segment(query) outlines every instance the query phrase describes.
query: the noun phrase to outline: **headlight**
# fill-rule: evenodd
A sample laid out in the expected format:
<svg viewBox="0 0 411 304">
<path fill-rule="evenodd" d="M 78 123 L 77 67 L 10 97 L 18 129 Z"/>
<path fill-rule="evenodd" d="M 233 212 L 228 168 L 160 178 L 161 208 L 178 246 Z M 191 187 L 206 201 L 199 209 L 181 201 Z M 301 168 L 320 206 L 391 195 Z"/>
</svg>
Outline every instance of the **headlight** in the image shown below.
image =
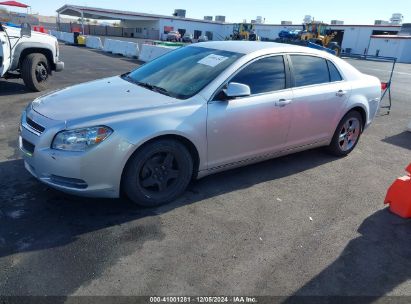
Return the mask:
<svg viewBox="0 0 411 304">
<path fill-rule="evenodd" d="M 114 132 L 109 127 L 103 126 L 97 126 L 95 127 L 85 128 L 65 131 L 59 132 L 55 137 L 52 143 L 52 148 L 54 149 L 70 151 L 76 151 L 78 152 L 85 151 L 97 145 L 102 142 Z"/>
</svg>

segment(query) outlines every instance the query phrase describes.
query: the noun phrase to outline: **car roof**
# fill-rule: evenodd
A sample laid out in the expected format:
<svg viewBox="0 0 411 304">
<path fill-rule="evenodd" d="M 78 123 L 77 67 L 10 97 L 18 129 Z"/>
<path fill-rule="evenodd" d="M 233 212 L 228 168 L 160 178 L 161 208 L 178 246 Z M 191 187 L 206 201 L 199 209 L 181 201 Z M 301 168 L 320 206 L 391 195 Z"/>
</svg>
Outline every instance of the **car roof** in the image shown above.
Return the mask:
<svg viewBox="0 0 411 304">
<path fill-rule="evenodd" d="M 254 41 L 208 41 L 189 45 L 192 47 L 201 47 L 245 54 L 251 56 L 259 56 L 268 54 L 285 53 L 300 53 L 310 55 L 315 55 L 330 60 L 340 68 L 345 76 L 349 76 L 352 79 L 361 77 L 362 73 L 347 62 L 338 57 L 324 51 L 302 46 L 293 45 L 281 43 Z"/>
<path fill-rule="evenodd" d="M 328 53 L 314 49 L 306 47 L 300 46 L 281 43 L 270 42 L 250 41 L 210 41 L 208 42 L 198 43 L 191 46 L 197 47 L 201 47 L 221 50 L 240 53 L 245 54 L 249 54 L 260 51 L 267 51 L 267 53 L 274 53 L 293 52 L 313 54 L 319 55 L 323 57 L 328 57 Z"/>
</svg>

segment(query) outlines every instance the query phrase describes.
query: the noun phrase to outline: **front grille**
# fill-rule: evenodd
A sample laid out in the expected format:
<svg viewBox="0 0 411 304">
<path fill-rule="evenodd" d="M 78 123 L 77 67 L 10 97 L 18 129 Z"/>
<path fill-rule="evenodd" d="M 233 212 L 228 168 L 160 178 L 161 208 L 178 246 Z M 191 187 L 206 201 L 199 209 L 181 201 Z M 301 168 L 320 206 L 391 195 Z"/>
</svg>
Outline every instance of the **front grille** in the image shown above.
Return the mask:
<svg viewBox="0 0 411 304">
<path fill-rule="evenodd" d="M 35 145 L 24 139 L 22 139 L 22 146 L 24 150 L 32 154 L 33 154 L 35 149 Z"/>
<path fill-rule="evenodd" d="M 26 121 L 29 126 L 36 131 L 41 134 L 43 131 L 44 133 L 45 128 L 42 126 L 38 124 L 32 120 L 30 118 L 26 117 Z"/>
</svg>

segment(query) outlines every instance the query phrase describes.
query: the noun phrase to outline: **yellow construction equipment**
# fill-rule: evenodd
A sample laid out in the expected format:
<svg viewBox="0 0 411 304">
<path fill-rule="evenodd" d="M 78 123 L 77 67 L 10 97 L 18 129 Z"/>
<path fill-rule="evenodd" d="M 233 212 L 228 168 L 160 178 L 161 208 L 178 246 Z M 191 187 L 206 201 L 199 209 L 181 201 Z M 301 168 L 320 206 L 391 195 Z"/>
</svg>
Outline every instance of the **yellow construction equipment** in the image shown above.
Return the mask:
<svg viewBox="0 0 411 304">
<path fill-rule="evenodd" d="M 341 49 L 337 42 L 333 41 L 337 33 L 332 31 L 328 25 L 322 22 L 312 21 L 312 22 L 304 24 L 304 28 L 301 34 L 301 40 L 305 41 L 309 41 L 329 49 L 334 50 L 338 57 Z"/>
<path fill-rule="evenodd" d="M 255 28 L 255 24 L 251 23 L 237 23 L 239 24 L 234 24 L 233 31 L 232 40 L 252 40 L 254 41 L 259 40 L 258 36 L 256 35 Z"/>
</svg>

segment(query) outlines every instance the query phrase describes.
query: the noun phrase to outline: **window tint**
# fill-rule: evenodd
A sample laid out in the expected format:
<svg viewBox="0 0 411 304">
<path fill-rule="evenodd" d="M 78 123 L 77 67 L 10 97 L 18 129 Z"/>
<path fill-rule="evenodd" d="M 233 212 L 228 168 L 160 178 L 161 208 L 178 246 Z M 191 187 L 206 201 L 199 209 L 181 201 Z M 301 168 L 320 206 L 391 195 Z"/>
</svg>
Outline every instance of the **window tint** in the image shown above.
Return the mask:
<svg viewBox="0 0 411 304">
<path fill-rule="evenodd" d="M 327 65 L 326 60 L 322 58 L 310 56 L 296 55 L 291 55 L 295 81 L 296 87 L 317 84 L 325 83 L 329 82 L 329 73 Z"/>
<path fill-rule="evenodd" d="M 247 66 L 236 75 L 231 81 L 248 85 L 251 90 L 251 94 L 256 94 L 269 92 L 284 89 L 285 87 L 285 72 L 284 65 L 283 56 L 275 56 L 261 59 L 252 63 Z"/>
<path fill-rule="evenodd" d="M 342 80 L 342 78 L 339 72 L 333 63 L 327 60 L 327 62 L 329 70 L 330 80 L 331 82 L 340 81 Z"/>
</svg>

